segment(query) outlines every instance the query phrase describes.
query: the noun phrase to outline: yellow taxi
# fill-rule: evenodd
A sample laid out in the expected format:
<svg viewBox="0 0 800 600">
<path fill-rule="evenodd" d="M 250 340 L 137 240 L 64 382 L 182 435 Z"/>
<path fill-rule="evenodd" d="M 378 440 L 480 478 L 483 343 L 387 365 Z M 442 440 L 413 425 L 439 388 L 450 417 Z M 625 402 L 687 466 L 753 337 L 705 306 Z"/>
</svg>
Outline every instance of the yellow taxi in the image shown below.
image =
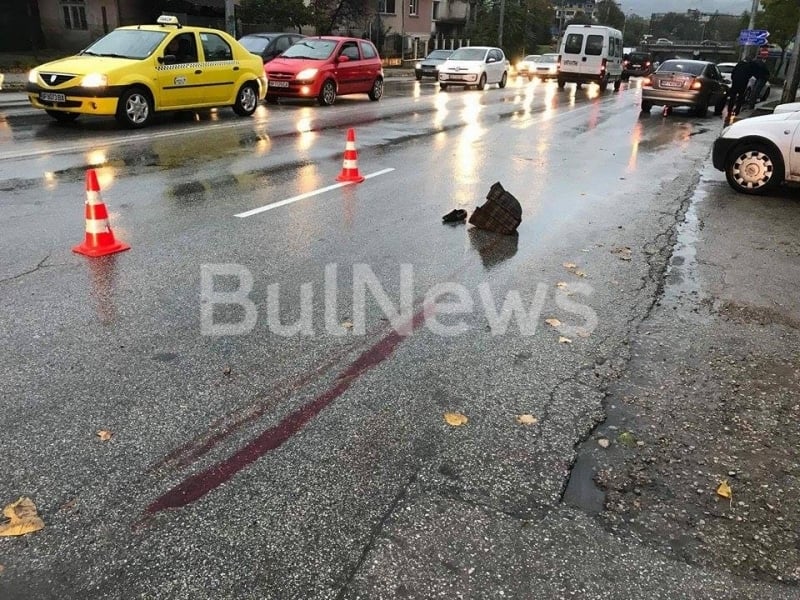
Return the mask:
<svg viewBox="0 0 800 600">
<path fill-rule="evenodd" d="M 147 125 L 156 111 L 164 111 L 229 106 L 240 116 L 251 116 L 266 93 L 266 79 L 261 58 L 252 54 L 227 33 L 214 29 L 181 25 L 177 17 L 162 15 L 156 25 L 120 26 L 76 55 L 44 64 L 30 71 L 26 88 L 30 102 L 58 121 L 72 121 L 82 114 L 114 116 L 124 126 L 138 128 Z"/>
</svg>

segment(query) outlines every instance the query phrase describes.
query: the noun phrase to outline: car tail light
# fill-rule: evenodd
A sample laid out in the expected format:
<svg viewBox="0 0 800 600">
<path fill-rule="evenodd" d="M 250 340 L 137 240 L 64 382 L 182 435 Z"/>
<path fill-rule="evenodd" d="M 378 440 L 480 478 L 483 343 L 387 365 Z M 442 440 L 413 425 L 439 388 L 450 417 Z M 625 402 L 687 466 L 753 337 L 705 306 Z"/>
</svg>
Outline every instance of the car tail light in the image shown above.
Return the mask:
<svg viewBox="0 0 800 600">
<path fill-rule="evenodd" d="M 627 60 L 623 60 L 623 67 L 627 66 L 629 63 L 629 61 Z"/>
<path fill-rule="evenodd" d="M 652 80 L 650 77 L 646 77 L 642 79 L 642 86 L 645 87 L 651 87 L 652 85 Z"/>
<path fill-rule="evenodd" d="M 605 58 L 602 59 L 601 68 L 601 73 L 605 71 L 606 69 L 607 63 L 607 59 Z"/>
<path fill-rule="evenodd" d="M 689 89 L 696 90 L 702 89 L 702 85 L 701 81 L 696 80 L 694 81 L 693 81 Z"/>
<path fill-rule="evenodd" d="M 644 66 L 650 66 L 650 61 L 645 61 Z"/>
</svg>

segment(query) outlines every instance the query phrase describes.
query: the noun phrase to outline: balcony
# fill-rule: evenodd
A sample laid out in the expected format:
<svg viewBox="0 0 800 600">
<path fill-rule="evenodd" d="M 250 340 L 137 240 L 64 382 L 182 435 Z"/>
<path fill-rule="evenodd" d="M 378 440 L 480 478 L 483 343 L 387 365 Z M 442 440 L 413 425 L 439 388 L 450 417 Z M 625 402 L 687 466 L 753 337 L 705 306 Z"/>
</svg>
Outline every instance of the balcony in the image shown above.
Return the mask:
<svg viewBox="0 0 800 600">
<path fill-rule="evenodd" d="M 461 0 L 440 0 L 438 14 L 435 20 L 440 22 L 459 23 L 465 23 L 469 14 L 469 3 Z"/>
</svg>

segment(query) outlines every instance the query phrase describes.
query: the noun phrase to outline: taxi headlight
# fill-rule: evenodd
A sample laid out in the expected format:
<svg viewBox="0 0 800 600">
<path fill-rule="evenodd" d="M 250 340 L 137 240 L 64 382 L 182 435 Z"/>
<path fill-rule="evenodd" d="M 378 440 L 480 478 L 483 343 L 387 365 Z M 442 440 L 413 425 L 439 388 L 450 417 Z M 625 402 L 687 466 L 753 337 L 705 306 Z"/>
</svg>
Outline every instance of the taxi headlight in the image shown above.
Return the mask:
<svg viewBox="0 0 800 600">
<path fill-rule="evenodd" d="M 314 68 L 309 68 L 303 70 L 297 74 L 297 80 L 307 80 L 312 79 L 318 74 L 318 69 Z"/>
<path fill-rule="evenodd" d="M 93 73 L 87 75 L 83 77 L 81 84 L 84 87 L 96 88 L 99 87 L 105 87 L 107 84 L 107 77 L 105 74 Z"/>
<path fill-rule="evenodd" d="M 38 72 L 34 69 L 32 69 L 28 74 L 28 81 L 31 83 L 36 83 L 38 80 Z"/>
</svg>

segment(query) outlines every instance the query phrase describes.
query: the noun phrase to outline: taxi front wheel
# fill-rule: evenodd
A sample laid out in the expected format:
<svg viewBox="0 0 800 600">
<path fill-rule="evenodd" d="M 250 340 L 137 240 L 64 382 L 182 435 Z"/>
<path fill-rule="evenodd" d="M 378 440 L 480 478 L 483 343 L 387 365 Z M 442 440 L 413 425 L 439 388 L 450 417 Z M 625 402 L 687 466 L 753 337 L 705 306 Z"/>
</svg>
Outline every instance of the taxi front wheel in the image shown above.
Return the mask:
<svg viewBox="0 0 800 600">
<path fill-rule="evenodd" d="M 236 114 L 240 116 L 251 116 L 255 111 L 258 104 L 258 93 L 255 87 L 252 83 L 245 83 L 239 90 L 233 109 Z"/>
<path fill-rule="evenodd" d="M 124 91 L 119 100 L 116 116 L 117 121 L 124 126 L 131 128 L 140 128 L 145 126 L 150 120 L 152 115 L 153 109 L 152 101 L 148 93 L 143 88 L 135 87 Z"/>
</svg>

